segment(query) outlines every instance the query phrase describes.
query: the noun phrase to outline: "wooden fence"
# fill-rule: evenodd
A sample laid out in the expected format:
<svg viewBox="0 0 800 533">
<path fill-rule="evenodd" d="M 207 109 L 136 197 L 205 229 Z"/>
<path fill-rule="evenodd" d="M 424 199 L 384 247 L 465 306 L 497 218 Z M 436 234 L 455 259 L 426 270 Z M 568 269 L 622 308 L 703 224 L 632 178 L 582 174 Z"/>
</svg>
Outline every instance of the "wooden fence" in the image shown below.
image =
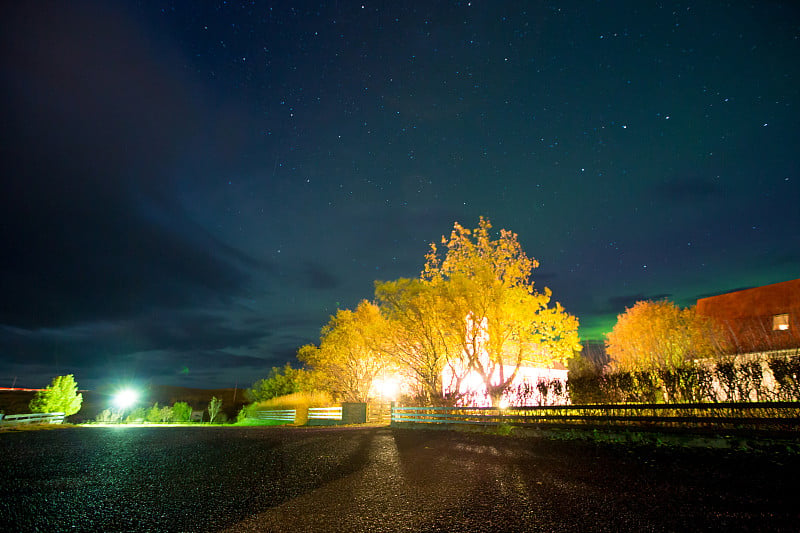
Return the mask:
<svg viewBox="0 0 800 533">
<path fill-rule="evenodd" d="M 342 406 L 337 407 L 308 408 L 308 420 L 325 420 L 342 421 Z"/>
<path fill-rule="evenodd" d="M 367 406 L 367 422 L 374 424 L 389 424 L 391 420 L 391 403 L 369 403 Z"/>
<path fill-rule="evenodd" d="M 261 420 L 266 420 L 293 423 L 298 423 L 297 410 L 293 409 L 285 410 L 262 410 L 254 411 L 250 418 Z M 308 408 L 307 420 L 342 421 L 342 407 Z"/>
<path fill-rule="evenodd" d="M 65 413 L 61 412 L 62 413 L 35 413 L 11 415 L 0 415 L 0 424 L 5 425 L 32 424 L 37 423 L 62 424 L 65 418 Z"/>
<path fill-rule="evenodd" d="M 304 425 L 302 424 L 318 426 L 350 424 L 362 424 L 368 421 L 369 410 L 366 403 L 352 402 L 345 402 L 338 406 L 302 408 L 295 410 L 262 410 L 254 411 L 250 418 L 261 420 L 271 420 Z M 389 424 L 388 411 L 388 403 L 383 407 L 387 414 L 385 422 Z"/>
<path fill-rule="evenodd" d="M 795 432 L 800 430 L 800 402 L 761 402 L 739 403 L 635 404 L 542 406 L 511 407 L 506 409 L 470 407 L 396 407 L 392 409 L 391 424 L 396 426 L 406 424 L 455 424 L 496 425 L 505 424 L 522 427 L 651 430 L 689 429 L 705 431 L 754 431 Z"/>
<path fill-rule="evenodd" d="M 293 409 L 289 410 L 264 410 L 254 411 L 250 418 L 258 420 L 280 421 L 292 423 L 295 421 L 296 414 L 296 410 Z"/>
</svg>

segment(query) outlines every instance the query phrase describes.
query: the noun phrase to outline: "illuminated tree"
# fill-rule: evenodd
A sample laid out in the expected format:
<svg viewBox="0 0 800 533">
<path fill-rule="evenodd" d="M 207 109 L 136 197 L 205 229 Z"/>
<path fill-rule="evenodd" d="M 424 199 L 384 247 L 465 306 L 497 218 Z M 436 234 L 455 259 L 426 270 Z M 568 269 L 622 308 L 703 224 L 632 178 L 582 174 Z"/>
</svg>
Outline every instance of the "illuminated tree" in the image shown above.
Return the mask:
<svg viewBox="0 0 800 533">
<path fill-rule="evenodd" d="M 135 423 L 140 422 L 145 420 L 147 415 L 147 411 L 144 407 L 138 406 L 140 407 L 133 408 L 126 418 L 125 417 L 125 422 L 130 423 Z"/>
<path fill-rule="evenodd" d="M 310 377 L 306 371 L 302 369 L 295 369 L 288 363 L 283 367 L 273 367 L 270 372 L 267 378 L 255 382 L 252 387 L 246 391 L 247 396 L 254 402 L 259 402 L 305 390 L 310 389 Z"/>
<path fill-rule="evenodd" d="M 212 424 L 219 413 L 221 409 L 222 404 L 222 400 L 213 396 L 208 406 L 209 420 Z"/>
<path fill-rule="evenodd" d="M 363 402 L 367 401 L 373 381 L 387 364 L 377 347 L 385 323 L 377 306 L 365 300 L 357 306 L 356 311 L 346 310 L 338 310 L 323 329 L 319 346 L 307 345 L 300 348 L 297 358 L 313 369 L 318 385 L 347 401 Z"/>
<path fill-rule="evenodd" d="M 175 422 L 189 422 L 191 419 L 192 408 L 188 403 L 184 402 L 175 402 L 172 407 L 172 420 Z"/>
<path fill-rule="evenodd" d="M 63 412 L 67 416 L 77 413 L 80 410 L 82 402 L 82 394 L 78 393 L 78 387 L 73 374 L 54 377 L 51 383 L 45 390 L 38 391 L 29 404 L 31 411 L 35 413 L 40 413 Z"/>
<path fill-rule="evenodd" d="M 146 421 L 152 423 L 156 423 L 169 422 L 172 417 L 172 407 L 168 406 L 159 407 L 158 401 L 154 405 L 147 410 Z"/>
<path fill-rule="evenodd" d="M 468 358 L 469 367 L 481 376 L 494 405 L 498 404 L 504 391 L 511 385 L 522 365 L 549 365 L 555 362 L 564 363 L 580 349 L 577 318 L 567 313 L 560 304 L 550 305 L 551 291 L 545 288 L 543 293 L 535 291 L 530 276 L 539 263 L 525 254 L 515 233 L 501 229 L 499 238 L 494 240 L 490 236 L 491 222 L 481 217 L 478 228 L 470 230 L 456 223 L 449 239 L 443 236 L 444 254 L 432 243 L 422 275 L 423 283 L 441 290 L 446 301 L 450 302 L 449 316 L 461 317 L 461 321 L 453 323 L 453 332 L 460 340 L 462 351 Z"/>
<path fill-rule="evenodd" d="M 696 360 L 713 358 L 723 351 L 722 336 L 719 327 L 709 318 L 697 315 L 694 307 L 682 309 L 670 301 L 640 301 L 617 317 L 617 324 L 607 336 L 606 349 L 616 370 L 668 370 L 682 367 Z"/>
<path fill-rule="evenodd" d="M 405 369 L 415 383 L 417 400 L 426 405 L 452 404 L 457 401 L 462 379 L 469 369 L 468 362 L 464 360 L 458 330 L 463 327 L 463 320 L 440 287 L 410 279 L 400 279 L 395 281 L 375 282 L 375 297 L 385 314 L 387 321 L 386 332 L 379 349 L 401 368 Z M 444 378 L 445 367 L 451 371 Z M 452 392 L 445 398 L 445 389 Z M 448 383 L 443 383 L 443 379 L 449 379 Z"/>
</svg>

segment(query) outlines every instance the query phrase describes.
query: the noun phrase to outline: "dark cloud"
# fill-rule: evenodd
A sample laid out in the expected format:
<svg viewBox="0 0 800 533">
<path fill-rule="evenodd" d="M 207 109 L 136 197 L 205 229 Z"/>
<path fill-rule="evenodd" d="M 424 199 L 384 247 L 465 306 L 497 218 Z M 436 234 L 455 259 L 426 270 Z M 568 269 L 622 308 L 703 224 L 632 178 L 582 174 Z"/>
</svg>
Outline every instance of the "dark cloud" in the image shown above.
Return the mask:
<svg viewBox="0 0 800 533">
<path fill-rule="evenodd" d="M 169 383 L 186 387 L 208 388 L 210 384 L 221 383 L 225 386 L 245 388 L 268 373 L 273 361 L 268 358 L 249 355 L 242 355 L 230 350 L 203 350 L 190 352 L 157 351 L 132 353 L 118 359 L 107 365 L 96 365 L 83 374 L 84 382 L 89 386 L 96 386 L 114 382 L 122 384 L 131 383 L 142 385 L 152 383 L 158 384 Z"/>
<path fill-rule="evenodd" d="M 179 307 L 232 297 L 248 278 L 244 270 L 223 248 L 208 242 L 203 246 L 150 223 L 123 209 L 105 213 L 107 206 L 100 205 L 89 213 L 65 213 L 64 219 L 54 218 L 51 210 L 47 219 L 27 218 L 17 219 L 4 226 L 10 232 L 4 235 L 7 254 L 13 254 L 13 261 L 3 261 L 0 287 L 7 303 L 0 312 L 0 323 L 26 327 L 47 327 L 136 315 L 149 309 L 161 307 Z M 26 227 L 20 227 L 19 220 L 28 220 Z"/>
<path fill-rule="evenodd" d="M 45 384 L 54 374 L 73 373 L 81 380 L 81 386 L 90 388 L 113 380 L 145 379 L 159 383 L 179 381 L 183 385 L 233 382 L 237 375 L 253 376 L 292 357 L 297 349 L 283 346 L 273 350 L 266 342 L 270 333 L 255 329 L 246 329 L 225 325 L 209 317 L 173 318 L 167 321 L 144 320 L 137 323 L 111 323 L 60 329 L 31 331 L 5 327 L 0 328 L 0 349 L 6 365 L 2 378 L 3 382 L 16 374 L 35 375 L 37 383 Z"/>
<path fill-rule="evenodd" d="M 266 320 L 243 327 L 229 323 L 224 316 L 201 313 L 182 313 L 178 315 L 163 317 L 155 314 L 137 322 L 132 333 L 147 343 L 143 349 L 164 349 L 185 352 L 193 352 L 204 350 L 222 349 L 228 347 L 252 347 L 273 334 Z"/>
<path fill-rule="evenodd" d="M 320 290 L 329 290 L 334 289 L 340 285 L 340 283 L 336 276 L 330 271 L 325 269 L 320 265 L 312 263 L 307 263 L 303 269 L 305 276 L 306 286 L 311 289 Z"/>
<path fill-rule="evenodd" d="M 87 323 L 77 326 L 28 330 L 4 326 L 0 327 L 0 350 L 9 361 L 24 362 L 30 354 L 49 353 L 51 360 L 59 359 L 63 364 L 97 362 L 122 354 L 158 350 L 171 350 L 177 352 L 188 353 L 232 347 L 255 348 L 272 334 L 268 326 L 262 321 L 259 328 L 254 324 L 244 327 L 228 323 L 224 317 L 200 313 L 152 312 L 143 318 L 113 322 Z"/>
<path fill-rule="evenodd" d="M 270 350 L 268 361 L 270 368 L 273 366 L 283 366 L 286 361 L 292 361 L 293 366 L 297 366 L 295 358 L 299 349 L 303 344 L 289 343 L 282 346 L 279 345 L 274 347 Z M 318 339 L 311 343 L 314 344 L 318 344 Z"/>
</svg>

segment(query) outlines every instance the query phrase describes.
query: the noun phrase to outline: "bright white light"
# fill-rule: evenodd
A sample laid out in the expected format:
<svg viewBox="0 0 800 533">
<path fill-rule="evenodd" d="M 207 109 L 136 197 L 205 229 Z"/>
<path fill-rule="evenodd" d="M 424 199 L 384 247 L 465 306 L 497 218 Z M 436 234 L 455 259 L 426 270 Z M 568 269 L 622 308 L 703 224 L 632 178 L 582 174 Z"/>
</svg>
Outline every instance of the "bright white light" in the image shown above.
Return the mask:
<svg viewBox="0 0 800 533">
<path fill-rule="evenodd" d="M 506 398 L 502 398 L 499 404 L 499 408 L 501 409 L 505 409 L 509 406 L 509 402 Z"/>
<path fill-rule="evenodd" d="M 384 400 L 396 400 L 399 390 L 399 380 L 392 377 L 386 377 L 388 378 L 378 379 L 373 382 L 373 388 Z"/>
<path fill-rule="evenodd" d="M 138 393 L 131 389 L 125 389 L 120 391 L 115 395 L 113 399 L 114 405 L 122 409 L 129 407 L 135 403 L 138 399 Z"/>
</svg>

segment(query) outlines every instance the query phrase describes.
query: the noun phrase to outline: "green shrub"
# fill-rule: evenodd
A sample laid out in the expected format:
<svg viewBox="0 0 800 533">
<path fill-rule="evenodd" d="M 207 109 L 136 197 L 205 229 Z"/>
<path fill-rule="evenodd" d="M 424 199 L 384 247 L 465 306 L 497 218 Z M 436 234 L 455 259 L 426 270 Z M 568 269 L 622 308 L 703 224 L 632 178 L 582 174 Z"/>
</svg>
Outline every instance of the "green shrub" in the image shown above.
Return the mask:
<svg viewBox="0 0 800 533">
<path fill-rule="evenodd" d="M 185 402 L 176 402 L 171 409 L 172 413 L 171 414 L 172 421 L 180 423 L 187 422 L 191 421 L 192 408 Z"/>
<path fill-rule="evenodd" d="M 252 413 L 254 410 L 255 404 L 250 404 L 248 405 L 244 405 L 240 410 L 237 415 L 236 423 L 242 423 L 247 419 L 252 417 Z"/>
<path fill-rule="evenodd" d="M 137 407 L 132 410 L 126 418 L 125 420 L 127 423 L 131 423 L 140 422 L 145 420 L 147 416 L 147 410 L 143 407 Z"/>
<path fill-rule="evenodd" d="M 109 409 L 106 409 L 99 413 L 95 420 L 96 423 L 103 423 L 105 424 L 118 422 L 120 418 L 120 414 Z"/>
<path fill-rule="evenodd" d="M 157 423 L 161 422 L 161 409 L 156 401 L 153 406 L 148 409 L 146 415 L 145 420 L 150 423 Z"/>
<path fill-rule="evenodd" d="M 51 384 L 44 390 L 37 392 L 34 398 L 30 401 L 29 406 L 30 410 L 34 413 L 42 413 L 63 412 L 67 416 L 77 413 L 81 407 L 83 397 L 78 391 L 78 387 L 72 374 L 53 378 Z"/>
</svg>

